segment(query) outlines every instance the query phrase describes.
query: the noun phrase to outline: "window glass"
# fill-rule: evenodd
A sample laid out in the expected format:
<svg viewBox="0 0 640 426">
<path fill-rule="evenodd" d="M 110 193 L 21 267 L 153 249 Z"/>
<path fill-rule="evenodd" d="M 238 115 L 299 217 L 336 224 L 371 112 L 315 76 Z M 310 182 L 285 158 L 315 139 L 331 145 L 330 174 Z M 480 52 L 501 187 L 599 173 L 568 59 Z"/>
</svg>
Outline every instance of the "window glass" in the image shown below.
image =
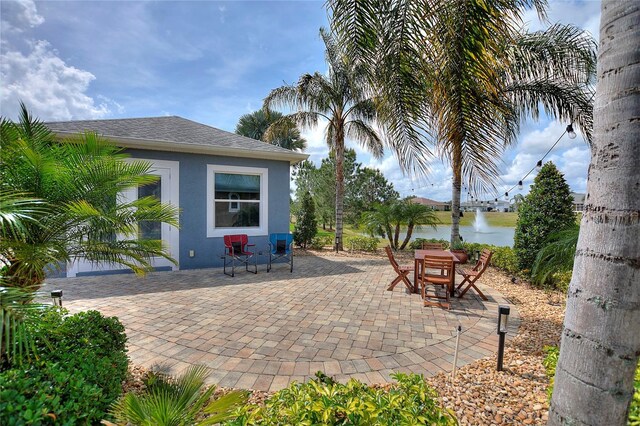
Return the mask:
<svg viewBox="0 0 640 426">
<path fill-rule="evenodd" d="M 215 228 L 248 227 L 260 227 L 260 176 L 231 173 L 214 173 L 215 188 L 214 201 L 215 223 Z"/>
<path fill-rule="evenodd" d="M 138 229 L 139 239 L 146 240 L 162 240 L 161 229 L 161 221 L 142 221 L 138 223 Z M 138 198 L 152 196 L 161 201 L 161 179 L 158 179 L 156 182 L 138 187 Z"/>
</svg>

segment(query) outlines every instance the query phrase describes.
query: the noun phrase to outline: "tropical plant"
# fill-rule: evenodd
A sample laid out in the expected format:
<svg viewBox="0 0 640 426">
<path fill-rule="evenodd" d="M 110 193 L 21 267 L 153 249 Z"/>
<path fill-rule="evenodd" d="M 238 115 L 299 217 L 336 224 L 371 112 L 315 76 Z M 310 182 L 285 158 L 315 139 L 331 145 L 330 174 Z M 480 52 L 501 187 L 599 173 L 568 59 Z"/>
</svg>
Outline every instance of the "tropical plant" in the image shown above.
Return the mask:
<svg viewBox="0 0 640 426">
<path fill-rule="evenodd" d="M 20 364 L 36 355 L 36 349 L 32 336 L 29 334 L 26 320 L 31 313 L 37 310 L 44 309 L 45 305 L 32 303 L 34 293 L 18 288 L 0 287 L 0 371 L 15 365 Z M 2 277 L 0 277 L 0 285 L 6 280 Z"/>
<path fill-rule="evenodd" d="M 539 285 L 544 285 L 553 282 L 554 274 L 570 272 L 573 268 L 575 254 L 579 233 L 579 226 L 575 224 L 569 228 L 551 233 L 546 240 L 544 245 L 537 255 L 531 273 L 532 281 Z"/>
<path fill-rule="evenodd" d="M 425 225 L 436 229 L 437 225 L 439 221 L 434 211 L 430 207 L 417 203 L 413 203 L 409 198 L 404 200 L 378 205 L 370 212 L 363 213 L 363 220 L 365 227 L 371 234 L 380 235 L 387 238 L 392 249 L 397 250 L 402 250 L 408 245 L 415 227 Z M 399 245 L 399 241 L 401 230 L 406 226 L 406 233 L 403 241 Z"/>
<path fill-rule="evenodd" d="M 208 404 L 215 390 L 215 385 L 205 389 L 204 382 L 210 371 L 204 366 L 195 365 L 189 367 L 184 373 L 175 378 L 160 372 L 152 372 L 146 380 L 146 391 L 140 395 L 130 391 L 116 403 L 112 406 L 112 413 L 118 424 L 141 426 L 186 426 L 196 425 L 200 426 L 217 424 L 233 417 L 232 413 L 247 400 L 247 393 L 242 391 L 230 392 Z M 200 418 L 204 414 L 208 415 L 205 419 Z"/>
<path fill-rule="evenodd" d="M 315 204 L 309 192 L 306 192 L 302 197 L 300 210 L 294 230 L 294 240 L 296 244 L 306 249 L 307 245 L 310 244 L 317 233 L 317 224 L 315 216 Z"/>
<path fill-rule="evenodd" d="M 530 271 L 540 250 L 544 247 L 546 240 L 552 232 L 575 226 L 576 218 L 573 208 L 573 199 L 571 195 L 569 186 L 563 176 L 553 163 L 548 162 L 542 168 L 536 177 L 529 193 L 519 207 L 518 216 L 514 238 L 514 249 L 517 255 L 519 268 L 524 271 Z"/>
<path fill-rule="evenodd" d="M 21 105 L 20 120 L 16 123 L 3 118 L 0 122 L 0 196 L 3 226 L 0 230 L 0 260 L 5 266 L 5 285 L 36 290 L 44 280 L 46 267 L 58 267 L 63 263 L 81 257 L 93 262 L 125 265 L 137 273 L 142 273 L 151 268 L 151 258 L 158 256 L 173 260 L 159 240 L 137 239 L 138 223 L 161 221 L 178 227 L 177 209 L 152 197 L 144 197 L 132 202 L 121 202 L 121 194 L 125 189 L 154 182 L 158 178 L 148 173 L 151 165 L 143 161 L 125 161 L 126 156 L 117 147 L 94 134 L 89 133 L 61 142 L 57 141 L 45 125 L 30 115 L 25 106 Z M 22 217 L 19 226 L 6 226 L 10 217 L 7 202 L 16 207 L 17 198 L 21 199 Z M 14 194 L 13 200 L 7 194 Z"/>
<path fill-rule="evenodd" d="M 369 79 L 378 90 L 381 106 L 379 117 L 388 130 L 390 138 L 400 145 L 415 147 L 418 139 L 435 149 L 409 150 L 398 156 L 402 170 L 428 172 L 426 156 L 433 152 L 450 162 L 453 172 L 451 245 L 459 239 L 460 196 L 463 181 L 474 194 L 493 190 L 504 148 L 517 140 L 519 124 L 528 116 L 537 119 L 542 107 L 548 116 L 577 124 L 587 139 L 591 138 L 592 86 L 595 69 L 595 43 L 587 33 L 573 26 L 557 24 L 546 30 L 528 33 L 522 29 L 522 16 L 526 7 L 533 6 L 542 18 L 545 14 L 546 1 L 498 0 L 424 0 L 416 2 L 401 2 L 366 0 L 328 0 L 332 27 L 338 34 L 349 55 L 368 65 Z"/>
<path fill-rule="evenodd" d="M 592 145 L 586 197 L 568 299 L 549 415 L 549 425 L 574 424 L 625 425 L 634 393 L 634 375 L 640 355 L 640 286 L 638 282 L 640 266 L 640 216 L 640 198 L 637 191 L 640 186 L 640 146 L 637 141 L 640 125 L 640 76 L 638 65 L 638 47 L 640 43 L 640 8 L 627 2 L 604 0 L 601 9 L 597 88 L 594 124 L 595 133 Z"/>
<path fill-rule="evenodd" d="M 283 114 L 276 111 L 265 111 L 265 109 L 261 109 L 252 113 L 243 115 L 239 119 L 235 132 L 241 135 L 266 142 L 291 150 L 304 151 L 306 148 L 306 141 L 301 135 L 299 130 L 294 123 L 289 120 L 283 118 Z M 276 122 L 279 123 L 268 132 L 269 127 Z"/>
<path fill-rule="evenodd" d="M 327 120 L 326 141 L 335 156 L 335 173 L 336 203 L 335 213 L 337 249 L 342 250 L 344 189 L 344 154 L 346 137 L 358 142 L 371 152 L 377 159 L 383 155 L 383 142 L 372 125 L 376 122 L 377 113 L 374 101 L 369 95 L 364 64 L 358 61 L 351 61 L 334 39 L 327 31 L 321 28 L 320 33 L 326 48 L 326 58 L 329 68 L 328 75 L 317 72 L 302 75 L 297 84 L 283 86 L 271 91 L 264 101 L 264 109 L 270 109 L 275 106 L 289 107 L 297 111 L 284 117 L 304 129 L 317 126 L 319 118 Z"/>
<path fill-rule="evenodd" d="M 316 378 L 302 384 L 295 382 L 268 398 L 263 405 L 249 404 L 239 409 L 237 418 L 224 424 L 229 426 L 264 425 L 372 425 L 456 425 L 457 421 L 450 411 L 440 407 L 437 401 L 437 394 L 426 383 L 422 375 L 398 373 L 391 376 L 397 381 L 389 389 L 371 387 L 353 379 L 342 385 L 318 371 Z"/>
</svg>

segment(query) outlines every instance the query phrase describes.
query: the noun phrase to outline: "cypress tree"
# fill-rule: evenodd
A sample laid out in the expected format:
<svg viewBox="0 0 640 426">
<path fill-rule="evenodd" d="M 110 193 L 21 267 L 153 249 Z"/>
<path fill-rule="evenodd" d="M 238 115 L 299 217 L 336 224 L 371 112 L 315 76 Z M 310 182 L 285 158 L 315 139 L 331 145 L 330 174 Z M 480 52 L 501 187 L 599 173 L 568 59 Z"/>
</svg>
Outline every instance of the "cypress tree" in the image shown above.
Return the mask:
<svg viewBox="0 0 640 426">
<path fill-rule="evenodd" d="M 300 214 L 296 223 L 294 231 L 294 240 L 297 245 L 306 248 L 307 244 L 310 244 L 312 240 L 316 235 L 317 231 L 317 226 L 315 210 L 315 204 L 308 190 L 302 197 L 300 208 Z"/>
<path fill-rule="evenodd" d="M 576 224 L 576 218 L 573 208 L 573 199 L 571 195 L 569 186 L 561 173 L 552 162 L 548 162 L 543 167 L 535 179 L 530 191 L 518 209 L 518 219 L 514 239 L 514 248 L 518 262 L 518 267 L 524 271 L 530 271 L 540 250 L 544 247 L 547 237 L 553 232 L 565 229 Z"/>
</svg>

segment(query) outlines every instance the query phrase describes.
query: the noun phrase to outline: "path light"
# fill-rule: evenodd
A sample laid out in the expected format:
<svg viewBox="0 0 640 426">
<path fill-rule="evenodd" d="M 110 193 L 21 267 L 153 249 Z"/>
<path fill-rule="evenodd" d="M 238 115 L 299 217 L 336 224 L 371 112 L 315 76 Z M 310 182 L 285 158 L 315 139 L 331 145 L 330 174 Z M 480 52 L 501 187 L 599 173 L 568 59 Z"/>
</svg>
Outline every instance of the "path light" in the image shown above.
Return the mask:
<svg viewBox="0 0 640 426">
<path fill-rule="evenodd" d="M 572 124 L 570 124 L 566 127 L 566 131 L 570 139 L 575 139 L 577 135 L 576 134 L 572 126 Z"/>
<path fill-rule="evenodd" d="M 497 364 L 497 371 L 503 371 L 503 361 L 505 340 L 505 336 L 507 332 L 508 319 L 510 312 L 510 306 L 499 306 L 498 325 L 497 333 L 499 336 L 499 346 Z"/>
<path fill-rule="evenodd" d="M 62 301 L 63 291 L 61 290 L 55 290 L 51 291 L 50 295 L 53 301 L 53 305 L 58 307 L 62 307 Z"/>
<path fill-rule="evenodd" d="M 540 171 L 543 165 L 542 160 L 539 160 L 537 163 L 535 168 L 537 172 L 541 172 Z"/>
<path fill-rule="evenodd" d="M 523 183 L 521 179 L 518 183 L 518 189 L 521 190 L 523 189 Z"/>
<path fill-rule="evenodd" d="M 338 252 L 339 250 L 340 243 L 341 239 L 339 236 L 336 236 L 335 239 L 335 251 Z"/>
</svg>

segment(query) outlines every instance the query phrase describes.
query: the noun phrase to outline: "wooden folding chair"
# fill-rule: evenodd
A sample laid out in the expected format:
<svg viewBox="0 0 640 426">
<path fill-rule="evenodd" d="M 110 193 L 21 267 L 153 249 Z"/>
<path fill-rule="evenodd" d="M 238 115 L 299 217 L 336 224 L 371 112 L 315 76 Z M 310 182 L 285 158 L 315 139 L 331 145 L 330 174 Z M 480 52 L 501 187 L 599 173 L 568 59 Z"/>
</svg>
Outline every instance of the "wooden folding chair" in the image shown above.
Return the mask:
<svg viewBox="0 0 640 426">
<path fill-rule="evenodd" d="M 488 266 L 493 253 L 487 249 L 483 249 L 483 250 L 477 263 L 472 269 L 457 268 L 456 272 L 463 276 L 463 280 L 456 289 L 457 297 L 461 298 L 472 287 L 485 302 L 489 299 L 481 292 L 475 284 L 476 282 L 482 275 Z"/>
<path fill-rule="evenodd" d="M 450 290 L 454 284 L 454 261 L 448 256 L 425 256 L 422 265 L 420 277 L 422 299 L 425 306 L 438 306 L 450 309 Z M 444 296 L 438 295 L 435 286 L 444 287 Z M 434 286 L 434 290 L 433 294 L 428 294 L 427 290 L 427 286 Z M 431 300 L 436 299 L 436 301 Z"/>
<path fill-rule="evenodd" d="M 425 250 L 442 250 L 444 249 L 442 244 L 440 243 L 427 242 L 423 242 L 422 245 L 422 249 Z"/>
<path fill-rule="evenodd" d="M 385 250 L 391 264 L 398 276 L 392 281 L 390 285 L 387 289 L 389 291 L 393 291 L 394 288 L 398 283 L 403 282 L 407 288 L 409 292 L 413 292 L 413 286 L 407 277 L 410 273 L 414 271 L 414 265 L 399 265 L 395 259 L 392 250 L 390 246 L 386 246 Z"/>
</svg>

